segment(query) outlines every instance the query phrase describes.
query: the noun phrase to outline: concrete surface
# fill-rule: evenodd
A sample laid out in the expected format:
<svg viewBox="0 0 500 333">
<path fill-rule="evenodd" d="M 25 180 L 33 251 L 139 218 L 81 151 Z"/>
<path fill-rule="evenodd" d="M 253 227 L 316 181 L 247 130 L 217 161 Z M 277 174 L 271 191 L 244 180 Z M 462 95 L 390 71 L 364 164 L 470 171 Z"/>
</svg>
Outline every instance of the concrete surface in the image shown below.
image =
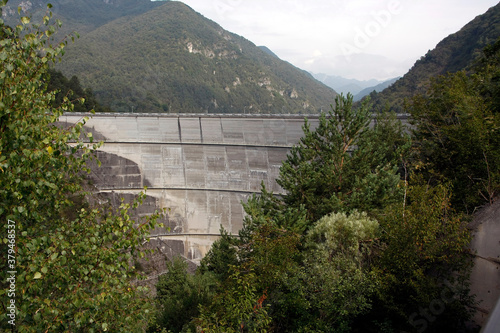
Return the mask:
<svg viewBox="0 0 500 333">
<path fill-rule="evenodd" d="M 477 295 L 475 300 L 479 302 L 475 318 L 475 322 L 482 326 L 492 312 L 496 304 L 500 297 L 500 200 L 498 200 L 491 205 L 486 206 L 476 213 L 470 227 L 474 228 L 473 237 L 471 244 L 471 248 L 475 256 L 473 269 L 471 275 L 471 293 Z M 500 333 L 500 327 L 497 327 L 498 331 Z"/>
<path fill-rule="evenodd" d="M 155 230 L 151 237 L 162 240 L 177 250 L 184 249 L 182 255 L 191 260 L 198 261 L 204 256 L 218 235 L 221 226 L 232 234 L 237 234 L 242 226 L 244 212 L 240 202 L 247 200 L 252 194 L 260 192 L 262 182 L 274 193 L 280 194 L 284 191 L 276 182 L 281 164 L 290 148 L 299 141 L 303 133 L 304 115 L 252 115 L 134 114 L 100 114 L 93 115 L 85 125 L 86 130 L 92 132 L 95 139 L 105 141 L 97 156 L 102 163 L 101 168 L 94 168 L 91 176 L 101 193 L 116 201 L 117 196 L 132 196 L 147 186 L 148 199 L 142 214 L 150 214 L 156 209 L 169 208 L 165 230 Z M 60 118 L 61 125 L 69 126 L 81 120 L 86 114 L 68 113 Z M 312 128 L 318 125 L 319 115 L 307 115 Z"/>
</svg>

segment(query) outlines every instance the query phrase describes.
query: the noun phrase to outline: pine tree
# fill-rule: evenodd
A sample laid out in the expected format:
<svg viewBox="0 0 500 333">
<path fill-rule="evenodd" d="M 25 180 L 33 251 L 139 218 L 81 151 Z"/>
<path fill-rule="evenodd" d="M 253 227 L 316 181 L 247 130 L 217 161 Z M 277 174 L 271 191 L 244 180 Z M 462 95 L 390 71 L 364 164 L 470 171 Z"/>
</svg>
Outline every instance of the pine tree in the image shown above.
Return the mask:
<svg viewBox="0 0 500 333">
<path fill-rule="evenodd" d="M 317 128 L 312 130 L 307 120 L 303 128 L 304 134 L 298 145 L 294 146 L 281 168 L 278 183 L 288 192 L 284 197 L 285 203 L 291 207 L 305 207 L 309 221 L 315 221 L 331 212 L 348 212 L 356 209 L 369 212 L 383 207 L 391 203 L 402 194 L 398 186 L 399 182 L 398 167 L 401 163 L 402 147 L 407 147 L 405 137 L 400 124 L 392 120 L 377 121 L 374 127 L 370 127 L 372 116 L 366 103 L 358 109 L 353 109 L 353 95 L 341 96 L 336 97 L 335 105 L 328 114 L 322 114 Z"/>
</svg>

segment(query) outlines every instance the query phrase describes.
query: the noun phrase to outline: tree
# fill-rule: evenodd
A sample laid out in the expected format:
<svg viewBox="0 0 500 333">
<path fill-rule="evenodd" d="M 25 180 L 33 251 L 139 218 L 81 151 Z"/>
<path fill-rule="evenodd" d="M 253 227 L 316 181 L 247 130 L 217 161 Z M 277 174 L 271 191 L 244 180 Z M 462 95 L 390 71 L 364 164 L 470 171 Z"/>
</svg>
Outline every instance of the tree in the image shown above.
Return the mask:
<svg viewBox="0 0 500 333">
<path fill-rule="evenodd" d="M 368 217 L 366 213 L 360 213 L 355 211 L 348 215 L 341 213 L 334 213 L 321 218 L 309 231 L 306 237 L 305 270 L 308 272 L 308 276 L 305 294 L 311 306 L 310 312 L 315 313 L 314 320 L 310 320 L 308 328 L 319 331 L 344 332 L 350 331 L 351 320 L 371 307 L 371 299 L 376 290 L 378 282 L 369 264 L 372 253 L 371 249 L 378 235 L 378 222 Z"/>
<path fill-rule="evenodd" d="M 245 322 L 242 331 L 254 332 L 257 327 L 266 328 L 271 322 L 274 330 L 294 331 L 298 322 L 306 316 L 308 307 L 305 297 L 304 290 L 301 285 L 305 274 L 300 264 L 300 234 L 280 227 L 273 223 L 258 223 L 242 232 L 243 236 L 238 240 L 231 239 L 231 258 L 232 265 L 226 265 L 227 271 L 222 274 L 217 274 L 220 286 L 212 304 L 204 307 L 204 311 L 199 319 L 214 329 L 219 326 L 222 332 L 229 327 L 223 325 L 230 317 L 233 322 L 233 329 L 239 323 L 234 316 L 239 316 L 240 320 Z M 225 247 L 217 246 L 212 248 L 204 259 L 201 272 L 205 274 L 218 271 L 213 269 L 221 266 L 217 264 L 228 252 Z M 243 281 L 250 284 L 243 290 L 239 283 Z M 234 294 L 241 294 L 245 299 L 235 298 Z M 230 309 L 236 309 L 237 313 L 229 313 Z M 209 270 L 203 269 L 205 265 Z"/>
<path fill-rule="evenodd" d="M 475 69 L 475 73 L 468 75 L 464 71 L 435 78 L 427 94 L 416 96 L 409 108 L 415 127 L 414 133 L 417 158 L 421 162 L 419 171 L 435 183 L 451 181 L 454 195 L 452 199 L 454 206 L 470 214 L 480 204 L 491 203 L 500 191 L 500 152 L 497 148 L 500 144 L 500 114 L 498 110 L 498 97 L 496 93 L 498 89 L 500 42 L 486 49 L 483 60 Z"/>
<path fill-rule="evenodd" d="M 395 330 L 437 332 L 449 331 L 458 332 L 466 327 L 465 323 L 471 318 L 470 310 L 474 300 L 468 293 L 468 279 L 472 263 L 468 248 L 471 237 L 465 216 L 454 211 L 450 203 L 451 192 L 446 185 L 430 186 L 421 178 L 410 179 L 407 198 L 404 205 L 395 204 L 388 208 L 379 217 L 381 236 L 379 248 L 373 262 L 373 272 L 377 274 L 380 285 L 377 295 L 373 300 L 374 304 L 371 314 L 358 322 L 369 323 L 370 327 L 361 325 L 363 331 L 373 331 L 373 321 L 390 323 Z"/>
<path fill-rule="evenodd" d="M 217 285 L 216 275 L 212 273 L 203 273 L 191 274 L 187 272 L 187 264 L 181 257 L 175 257 L 173 261 L 167 263 L 167 273 L 161 276 L 156 286 L 157 293 L 156 297 L 157 311 L 156 320 L 150 331 L 163 328 L 173 332 L 185 332 L 189 330 L 196 331 L 196 326 L 192 320 L 200 315 L 199 308 L 210 304 L 215 294 Z"/>
<path fill-rule="evenodd" d="M 479 87 L 480 95 L 486 100 L 487 100 L 493 112 L 497 114 L 500 112 L 500 37 L 496 42 L 484 48 L 483 52 L 480 59 L 473 68 L 473 71 L 480 77 L 479 82 Z"/>
<path fill-rule="evenodd" d="M 225 282 L 225 288 L 215 296 L 211 305 L 200 307 L 200 316 L 195 321 L 197 325 L 203 332 L 212 333 L 260 332 L 266 332 L 271 321 L 263 303 L 266 298 L 265 292 L 259 296 L 255 282 L 255 275 L 253 271 L 245 269 L 242 270 L 236 269 Z"/>
<path fill-rule="evenodd" d="M 237 265 L 238 261 L 237 248 L 239 241 L 232 236 L 221 226 L 220 233 L 221 233 L 221 237 L 213 243 L 210 249 L 206 255 L 201 261 L 199 269 L 201 273 L 212 272 L 217 276 L 219 280 L 224 280 L 229 277 L 231 266 Z"/>
<path fill-rule="evenodd" d="M 375 123 L 375 128 L 370 128 L 371 115 L 366 103 L 356 110 L 352 109 L 352 94 L 345 97 L 341 95 L 336 98 L 335 105 L 329 113 L 321 115 L 318 127 L 313 131 L 307 121 L 303 128 L 304 134 L 298 145 L 294 146 L 280 169 L 279 183 L 287 192 L 283 200 L 288 206 L 298 208 L 302 206 L 306 209 L 308 221 L 315 221 L 332 212 L 347 212 L 357 209 L 367 212 L 381 208 L 390 203 L 402 193 L 398 187 L 400 177 L 397 173 L 401 158 L 395 151 L 392 143 L 384 142 L 384 138 L 393 138 L 402 133 L 396 122 L 383 128 L 387 131 L 383 133 L 380 126 L 386 122 Z M 398 141 L 405 141 L 400 136 Z"/>
<path fill-rule="evenodd" d="M 255 194 L 245 203 L 242 204 L 247 215 L 245 217 L 243 227 L 238 233 L 243 241 L 250 239 L 253 232 L 262 225 L 270 225 L 287 230 L 296 232 L 300 234 L 304 233 L 308 226 L 307 212 L 302 204 L 297 208 L 286 205 L 281 198 L 275 196 L 272 192 L 268 192 L 263 182 L 261 185 L 261 193 L 257 195 Z"/>
<path fill-rule="evenodd" d="M 29 18 L 23 17 L 20 25 L 10 28 L 0 23 L 0 143 L 0 219 L 2 226 L 1 251 L 9 260 L 2 260 L 0 300 L 2 300 L 0 322 L 2 329 L 12 328 L 12 322 L 18 332 L 62 331 L 115 332 L 134 332 L 146 327 L 151 311 L 145 290 L 133 282 L 142 277 L 131 264 L 133 256 L 142 254 L 140 244 L 151 227 L 155 226 L 154 217 L 138 221 L 130 219 L 129 211 L 138 205 L 144 196 L 129 204 L 122 203 L 119 208 L 106 205 L 95 207 L 88 198 L 92 195 L 82 188 L 82 177 L 87 170 L 86 163 L 99 145 L 93 143 L 89 133 L 87 142 L 80 141 L 85 120 L 68 128 L 61 128 L 54 126 L 64 111 L 72 111 L 73 105 L 66 99 L 59 108 L 50 107 L 56 92 L 47 92 L 42 79 L 47 72 L 49 64 L 60 60 L 66 41 L 53 44 L 52 34 L 57 30 L 49 24 L 50 18 L 48 14 L 43 19 L 43 25 L 29 27 Z M 15 278 L 15 290 L 7 295 L 6 274 Z M 11 312 L 13 303 L 16 309 Z"/>
<path fill-rule="evenodd" d="M 88 112 L 92 110 L 96 112 L 111 112 L 111 108 L 101 106 L 96 100 L 92 91 L 90 88 L 85 89 L 81 86 L 78 78 L 74 75 L 69 81 L 60 71 L 50 68 L 44 77 L 44 81 L 47 82 L 47 91 L 56 91 L 55 98 L 51 105 L 52 107 L 56 108 L 63 104 L 65 97 L 69 98 L 76 103 L 74 107 L 74 112 Z M 83 98 L 83 103 L 78 102 Z"/>
</svg>

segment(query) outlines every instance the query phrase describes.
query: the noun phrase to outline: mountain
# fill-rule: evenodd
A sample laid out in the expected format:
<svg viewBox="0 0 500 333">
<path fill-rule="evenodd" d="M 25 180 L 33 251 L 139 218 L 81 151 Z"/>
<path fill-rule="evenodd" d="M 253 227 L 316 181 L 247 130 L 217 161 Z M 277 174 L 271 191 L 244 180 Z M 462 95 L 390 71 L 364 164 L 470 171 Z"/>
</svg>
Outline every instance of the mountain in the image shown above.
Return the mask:
<svg viewBox="0 0 500 333">
<path fill-rule="evenodd" d="M 63 24 L 59 32 L 61 35 L 76 31 L 81 34 L 89 32 L 103 25 L 121 17 L 128 16 L 139 15 L 162 5 L 164 2 L 155 2 L 148 0 L 32 0 L 28 1 L 24 0 L 10 0 L 3 9 L 3 17 L 7 24 L 16 25 L 19 17 L 17 9 L 20 5 L 22 9 L 21 15 L 29 15 L 33 16 L 33 21 L 38 22 L 42 16 L 46 14 L 48 2 L 53 6 L 50 10 L 53 14 L 54 19 L 62 20 Z"/>
<path fill-rule="evenodd" d="M 380 92 L 391 85 L 399 79 L 399 77 L 383 81 L 378 80 L 374 79 L 368 80 L 364 80 L 350 79 L 338 76 L 330 75 L 322 73 L 312 73 L 313 77 L 333 89 L 337 92 L 346 95 L 350 93 L 354 96 L 353 99 L 354 101 L 358 101 L 369 94 L 374 91 Z"/>
<path fill-rule="evenodd" d="M 55 16 L 83 29 L 81 37 L 66 47 L 63 61 L 55 67 L 69 77 L 77 75 L 83 87 L 91 87 L 98 102 L 116 111 L 194 113 L 200 112 L 221 113 L 315 113 L 328 107 L 333 102 L 336 92 L 313 78 L 310 74 L 293 66 L 266 52 L 244 38 L 224 30 L 216 23 L 205 18 L 183 3 L 174 1 L 152 3 L 144 0 L 56 0 Z"/>
<path fill-rule="evenodd" d="M 450 35 L 444 39 L 431 51 L 417 61 L 407 74 L 393 84 L 388 88 L 377 94 L 370 94 L 372 102 L 377 111 L 389 106 L 393 111 L 400 112 L 404 112 L 404 100 L 410 98 L 416 94 L 425 92 L 432 77 L 450 72 L 455 72 L 468 69 L 475 64 L 481 55 L 481 52 L 484 47 L 493 43 L 500 37 L 500 4 L 490 8 L 485 14 L 478 16 L 456 33 Z"/>
<path fill-rule="evenodd" d="M 345 94 L 350 93 L 354 95 L 358 94 L 360 91 L 366 88 L 375 86 L 382 83 L 384 81 L 379 81 L 374 79 L 361 81 L 362 80 L 350 79 L 338 76 L 321 73 L 312 73 L 313 77 L 328 86 L 335 90 L 336 92 Z"/>
<path fill-rule="evenodd" d="M 268 54 L 277 58 L 279 58 L 278 56 L 267 47 L 265 46 L 258 46 L 261 50 Z"/>
<path fill-rule="evenodd" d="M 378 84 L 377 85 L 366 88 L 357 93 L 353 98 L 354 101 L 358 101 L 360 100 L 374 91 L 376 92 L 380 92 L 392 85 L 395 82 L 401 78 L 399 77 L 395 77 L 397 78 L 390 79 Z"/>
</svg>

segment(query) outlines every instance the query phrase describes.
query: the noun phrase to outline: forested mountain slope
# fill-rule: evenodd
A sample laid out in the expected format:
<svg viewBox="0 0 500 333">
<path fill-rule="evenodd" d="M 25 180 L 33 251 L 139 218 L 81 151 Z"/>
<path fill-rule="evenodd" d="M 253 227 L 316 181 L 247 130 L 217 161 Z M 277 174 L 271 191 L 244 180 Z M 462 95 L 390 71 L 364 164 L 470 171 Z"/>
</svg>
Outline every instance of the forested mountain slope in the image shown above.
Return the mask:
<svg viewBox="0 0 500 333">
<path fill-rule="evenodd" d="M 60 32 L 66 34 L 72 31 L 76 31 L 82 34 L 89 32 L 105 24 L 121 17 L 139 15 L 160 6 L 164 3 L 147 0 L 46 0 L 9 0 L 8 4 L 3 9 L 3 14 L 4 18 L 8 24 L 14 25 L 19 16 L 16 9 L 20 6 L 22 9 L 21 15 L 32 15 L 36 21 L 46 12 L 48 2 L 52 5 L 51 11 L 55 19 L 60 19 L 63 23 Z"/>
<path fill-rule="evenodd" d="M 444 39 L 432 50 L 416 62 L 409 72 L 391 86 L 380 93 L 376 94 L 371 94 L 371 100 L 377 110 L 381 110 L 387 105 L 397 112 L 404 112 L 404 99 L 412 96 L 416 94 L 425 92 L 429 85 L 430 78 L 449 72 L 455 72 L 469 68 L 476 62 L 484 47 L 495 42 L 500 36 L 500 3 L 488 10 L 485 14 L 478 16 L 456 33 L 452 34 Z"/>
<path fill-rule="evenodd" d="M 150 112 L 282 113 L 313 113 L 329 107 L 336 94 L 332 89 L 315 80 L 311 75 L 263 51 L 248 40 L 224 30 L 219 25 L 205 18 L 180 2 L 168 2 L 141 15 L 122 17 L 81 36 L 74 44 L 68 46 L 64 61 L 57 67 L 68 77 L 78 75 L 84 87 L 92 87 L 98 101 L 117 111 Z"/>
</svg>

